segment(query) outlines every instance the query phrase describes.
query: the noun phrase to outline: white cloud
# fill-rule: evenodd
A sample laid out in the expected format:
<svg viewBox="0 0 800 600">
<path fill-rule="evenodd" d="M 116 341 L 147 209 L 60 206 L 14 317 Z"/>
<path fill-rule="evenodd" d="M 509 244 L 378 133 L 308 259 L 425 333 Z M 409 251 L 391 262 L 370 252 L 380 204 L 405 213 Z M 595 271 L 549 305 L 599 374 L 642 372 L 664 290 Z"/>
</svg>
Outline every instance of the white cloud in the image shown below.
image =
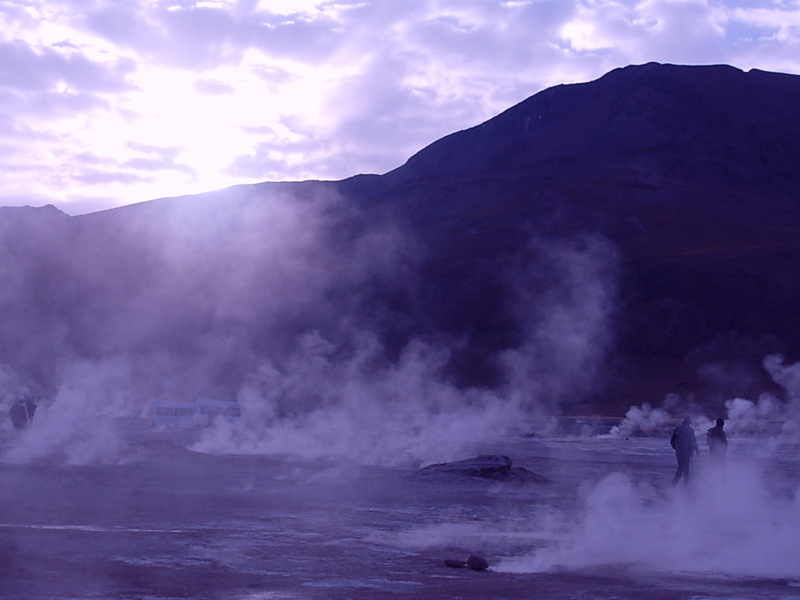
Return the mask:
<svg viewBox="0 0 800 600">
<path fill-rule="evenodd" d="M 8 116 L 0 127 L 0 147 L 18 148 L 2 169 L 6 185 L 0 191 L 0 203 L 19 203 L 30 197 L 58 203 L 70 212 L 69 198 L 116 198 L 123 203 L 167 195 L 197 192 L 253 180 L 271 179 L 342 178 L 361 172 L 385 172 L 403 163 L 409 156 L 439 137 L 478 123 L 550 85 L 593 79 L 613 68 L 652 60 L 687 64 L 726 63 L 739 67 L 799 72 L 800 6 L 797 2 L 758 3 L 741 0 L 492 0 L 324 1 L 142 0 L 127 2 L 60 0 L 7 0 L 0 4 L 0 109 Z M 126 142 L 181 149 L 175 161 L 186 169 L 138 170 L 125 154 Z M 80 170 L 74 157 L 86 153 L 107 157 L 122 170 L 103 177 Z"/>
</svg>

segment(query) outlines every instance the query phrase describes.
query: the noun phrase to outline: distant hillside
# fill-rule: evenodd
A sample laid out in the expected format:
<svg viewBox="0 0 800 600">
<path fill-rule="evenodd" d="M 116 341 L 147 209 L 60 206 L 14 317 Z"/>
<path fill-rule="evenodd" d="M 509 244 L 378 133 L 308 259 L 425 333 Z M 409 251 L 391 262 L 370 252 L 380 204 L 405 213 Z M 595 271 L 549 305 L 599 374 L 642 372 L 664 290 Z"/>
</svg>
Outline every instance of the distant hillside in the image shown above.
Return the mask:
<svg viewBox="0 0 800 600">
<path fill-rule="evenodd" d="M 770 386 L 759 363 L 767 352 L 798 356 L 800 280 L 794 273 L 800 250 L 800 77 L 754 70 L 746 73 L 728 66 L 679 66 L 650 63 L 615 70 L 594 82 L 553 87 L 526 100 L 485 123 L 439 140 L 412 157 L 405 165 L 381 178 L 355 178 L 342 184 L 365 203 L 390 204 L 430 241 L 435 254 L 453 271 L 448 275 L 460 282 L 484 277 L 477 262 L 516 251 L 532 232 L 545 237 L 567 237 L 594 232 L 613 242 L 619 253 L 619 309 L 614 319 L 616 360 L 607 366 L 609 377 L 604 395 L 607 400 L 652 398 L 675 391 L 706 402 L 735 394 L 753 394 Z M 464 319 L 482 321 L 479 298 L 473 306 L 461 296 L 450 309 L 465 312 Z M 433 295 L 447 298 L 446 284 Z M 493 326 L 487 337 L 500 335 Z"/>
<path fill-rule="evenodd" d="M 0 269 L 4 284 L 0 296 L 0 363 L 6 365 L 1 394 L 24 386 L 45 396 L 60 384 L 66 363 L 123 363 L 143 395 L 232 395 L 266 362 L 285 375 L 321 360 L 332 369 L 381 369 L 407 358 L 415 340 L 426 345 L 422 357 L 458 385 L 509 389 L 537 397 L 536 403 L 569 411 L 619 414 L 632 403 L 657 402 L 671 392 L 714 411 L 731 395 L 752 396 L 772 386 L 760 363 L 767 354 L 780 352 L 795 361 L 800 353 L 800 278 L 795 274 L 800 257 L 800 77 L 720 66 L 677 66 L 652 63 L 615 70 L 594 82 L 551 87 L 484 123 L 438 140 L 386 175 L 361 175 L 339 182 L 263 183 L 190 197 L 159 200 L 73 218 L 52 209 L 0 209 Z M 303 387 L 308 396 L 325 394 Z"/>
</svg>

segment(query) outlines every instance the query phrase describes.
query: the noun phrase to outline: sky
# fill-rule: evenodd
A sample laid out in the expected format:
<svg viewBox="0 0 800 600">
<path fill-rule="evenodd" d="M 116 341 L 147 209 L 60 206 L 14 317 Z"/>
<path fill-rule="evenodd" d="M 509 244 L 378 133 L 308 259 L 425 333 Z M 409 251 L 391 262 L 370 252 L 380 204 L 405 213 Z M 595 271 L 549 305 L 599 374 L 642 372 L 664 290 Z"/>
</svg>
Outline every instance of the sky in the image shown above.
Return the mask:
<svg viewBox="0 0 800 600">
<path fill-rule="evenodd" d="M 0 206 L 53 204 L 68 214 L 81 214 L 156 198 L 197 193 L 240 184 L 266 181 L 337 180 L 361 173 L 385 173 L 403 164 L 410 156 L 444 135 L 479 124 L 550 85 L 594 80 L 613 68 L 652 61 L 680 64 L 729 64 L 739 68 L 800 73 L 800 0 L 63 0 L 0 0 Z"/>
</svg>

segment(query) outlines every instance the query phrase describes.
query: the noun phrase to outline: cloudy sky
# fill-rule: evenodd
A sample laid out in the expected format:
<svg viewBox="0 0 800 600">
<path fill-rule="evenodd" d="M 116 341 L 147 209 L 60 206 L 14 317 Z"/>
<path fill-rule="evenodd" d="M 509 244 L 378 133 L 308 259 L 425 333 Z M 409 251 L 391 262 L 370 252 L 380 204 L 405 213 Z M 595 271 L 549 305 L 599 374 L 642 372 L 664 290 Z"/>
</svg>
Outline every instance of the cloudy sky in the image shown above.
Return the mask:
<svg viewBox="0 0 800 600">
<path fill-rule="evenodd" d="M 411 154 L 444 135 L 479 123 L 542 89 L 560 83 L 593 80 L 615 67 L 652 61 L 691 64 L 725 63 L 740 67 L 800 73 L 800 0 L 0 0 L 0 166 L 1 172 L 0 205 L 55 205 L 72 215 L 148 199 L 211 190 L 235 184 L 270 180 L 341 179 L 357 173 L 382 173 L 401 165 Z"/>
</svg>

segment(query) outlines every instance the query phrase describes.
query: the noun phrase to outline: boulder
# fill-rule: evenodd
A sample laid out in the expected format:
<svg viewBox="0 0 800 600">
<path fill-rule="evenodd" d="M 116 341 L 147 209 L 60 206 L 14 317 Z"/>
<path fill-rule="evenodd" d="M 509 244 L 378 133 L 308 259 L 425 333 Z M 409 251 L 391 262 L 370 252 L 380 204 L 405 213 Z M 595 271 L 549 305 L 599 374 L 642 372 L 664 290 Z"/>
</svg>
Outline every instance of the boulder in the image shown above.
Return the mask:
<svg viewBox="0 0 800 600">
<path fill-rule="evenodd" d="M 546 483 L 550 481 L 522 467 L 515 467 L 509 457 L 504 455 L 481 455 L 476 457 L 455 462 L 439 463 L 427 466 L 419 470 L 418 473 L 425 476 L 438 475 L 461 476 L 503 481 L 511 480 L 526 481 L 534 481 L 538 483 Z"/>
<path fill-rule="evenodd" d="M 485 558 L 478 556 L 472 555 L 467 559 L 466 563 L 468 567 L 474 570 L 485 570 L 489 568 L 489 563 Z"/>
<path fill-rule="evenodd" d="M 447 559 L 443 562 L 446 566 L 456 568 L 462 568 L 467 566 L 467 562 L 462 560 L 452 559 Z"/>
</svg>

